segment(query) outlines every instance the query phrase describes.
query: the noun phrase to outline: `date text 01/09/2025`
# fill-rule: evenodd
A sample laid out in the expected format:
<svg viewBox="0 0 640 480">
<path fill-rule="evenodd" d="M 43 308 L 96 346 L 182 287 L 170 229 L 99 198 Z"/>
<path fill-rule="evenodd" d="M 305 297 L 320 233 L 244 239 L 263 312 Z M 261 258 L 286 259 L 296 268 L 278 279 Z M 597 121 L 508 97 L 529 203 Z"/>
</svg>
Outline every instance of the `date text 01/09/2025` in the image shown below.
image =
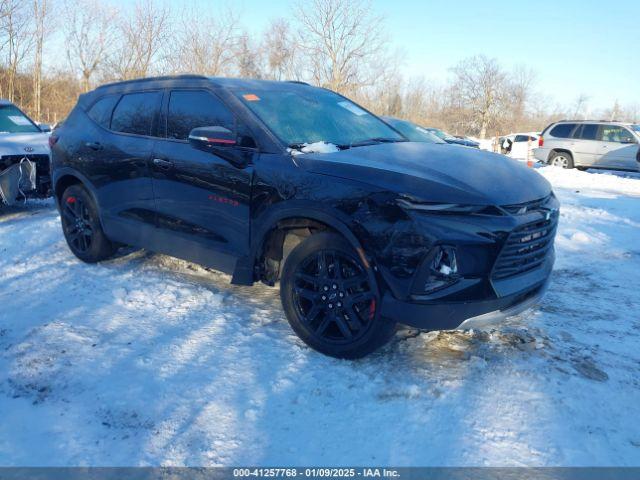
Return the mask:
<svg viewBox="0 0 640 480">
<path fill-rule="evenodd" d="M 355 478 L 359 477 L 364 478 L 399 478 L 400 474 L 397 470 L 385 468 L 327 468 L 237 468 L 233 470 L 233 474 L 234 478 L 250 477 L 261 478 L 293 478 L 297 477 L 306 478 Z"/>
</svg>

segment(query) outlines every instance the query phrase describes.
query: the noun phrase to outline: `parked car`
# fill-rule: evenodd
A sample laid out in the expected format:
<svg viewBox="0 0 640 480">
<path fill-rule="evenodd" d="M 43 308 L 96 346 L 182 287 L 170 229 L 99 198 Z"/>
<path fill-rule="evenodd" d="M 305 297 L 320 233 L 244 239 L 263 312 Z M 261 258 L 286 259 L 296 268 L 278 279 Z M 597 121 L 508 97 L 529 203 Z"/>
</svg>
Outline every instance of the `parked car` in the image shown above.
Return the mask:
<svg viewBox="0 0 640 480">
<path fill-rule="evenodd" d="M 447 143 L 452 144 L 460 145 L 475 148 L 479 148 L 480 144 L 472 140 L 461 137 L 457 137 L 449 134 L 439 129 L 430 127 L 429 128 L 425 128 L 425 130 L 431 133 Z"/>
<path fill-rule="evenodd" d="M 50 194 L 51 184 L 49 166 L 49 154 L 48 135 L 14 104 L 6 100 L 0 99 L 0 205 L 11 205 L 27 197 L 45 197 Z"/>
<path fill-rule="evenodd" d="M 534 151 L 536 159 L 542 162 L 565 168 L 604 168 L 637 171 L 640 167 L 637 158 L 640 140 L 640 125 L 616 122 L 598 121 L 568 121 L 564 120 L 549 125 L 543 132 L 539 139 L 538 146 Z"/>
<path fill-rule="evenodd" d="M 384 344 L 392 336 L 398 322 L 425 329 L 449 329 L 490 317 L 512 314 L 530 306 L 544 293 L 554 260 L 553 244 L 558 218 L 558 203 L 548 182 L 538 173 L 496 154 L 472 149 L 452 149 L 433 144 L 410 142 L 373 114 L 334 92 L 300 83 L 184 76 L 145 79 L 106 85 L 81 96 L 72 112 L 52 136 L 53 180 L 64 235 L 72 252 L 85 263 L 108 259 L 120 244 L 129 244 L 192 261 L 229 273 L 233 284 L 250 285 L 259 280 L 271 286 L 279 282 L 283 309 L 293 330 L 311 347 L 333 357 L 360 358 Z"/>
<path fill-rule="evenodd" d="M 526 132 L 524 133 L 513 133 L 499 138 L 498 143 L 501 153 L 509 156 L 515 159 L 522 160 L 534 159 L 534 149 L 537 145 L 540 134 L 535 132 Z"/>
<path fill-rule="evenodd" d="M 415 142 L 421 142 L 441 144 L 448 144 L 446 142 L 427 130 L 425 128 L 411 122 L 388 116 L 382 116 L 381 118 L 404 136 L 410 141 Z"/>
</svg>

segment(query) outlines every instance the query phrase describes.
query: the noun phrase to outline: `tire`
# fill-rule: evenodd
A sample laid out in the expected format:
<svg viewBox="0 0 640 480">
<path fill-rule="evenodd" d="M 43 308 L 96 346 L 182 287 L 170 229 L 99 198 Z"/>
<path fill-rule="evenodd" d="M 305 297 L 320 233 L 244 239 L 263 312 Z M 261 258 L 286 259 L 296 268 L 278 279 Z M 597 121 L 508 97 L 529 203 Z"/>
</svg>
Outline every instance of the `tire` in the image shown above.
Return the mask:
<svg viewBox="0 0 640 480">
<path fill-rule="evenodd" d="M 573 158 L 571 154 L 567 152 L 561 152 L 553 152 L 550 156 L 548 161 L 549 165 L 561 167 L 566 169 L 570 169 L 574 168 Z"/>
<path fill-rule="evenodd" d="M 293 330 L 310 347 L 326 355 L 338 358 L 354 359 L 363 357 L 387 343 L 396 331 L 396 323 L 380 315 L 379 309 L 381 294 L 373 272 L 365 268 L 357 253 L 343 237 L 334 233 L 322 232 L 306 238 L 291 251 L 285 262 L 282 272 L 280 293 L 284 311 Z"/>
<path fill-rule="evenodd" d="M 75 256 L 86 263 L 95 263 L 111 257 L 117 248 L 108 238 L 102 228 L 97 207 L 90 193 L 82 186 L 77 184 L 69 187 L 63 193 L 60 204 L 61 222 L 64 236 L 70 249 Z"/>
</svg>

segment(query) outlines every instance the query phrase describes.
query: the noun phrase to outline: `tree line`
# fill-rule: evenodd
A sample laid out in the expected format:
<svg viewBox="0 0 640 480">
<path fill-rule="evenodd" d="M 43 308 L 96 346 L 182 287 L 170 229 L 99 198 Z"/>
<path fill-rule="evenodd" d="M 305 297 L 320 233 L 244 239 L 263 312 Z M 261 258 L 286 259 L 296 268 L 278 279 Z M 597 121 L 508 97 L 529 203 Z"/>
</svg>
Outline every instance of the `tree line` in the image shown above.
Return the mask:
<svg viewBox="0 0 640 480">
<path fill-rule="evenodd" d="M 262 32 L 251 32 L 243 26 L 240 15 L 231 5 L 203 9 L 195 4 L 171 7 L 159 0 L 141 0 L 121 10 L 99 0 L 0 0 L 0 96 L 16 103 L 38 121 L 61 122 L 76 102 L 78 95 L 102 83 L 148 76 L 184 73 L 304 81 L 345 94 L 377 113 L 405 118 L 423 125 L 439 127 L 454 133 L 484 137 L 511 131 L 534 131 L 559 118 L 582 118 L 588 115 L 606 119 L 640 122 L 640 105 L 615 105 L 604 111 L 590 112 L 588 96 L 582 95 L 564 105 L 556 105 L 536 90 L 536 73 L 523 66 L 506 70 L 497 59 L 479 55 L 468 57 L 451 66 L 448 81 L 438 83 L 419 78 L 408 78 L 402 74 L 402 53 L 392 49 L 384 19 L 375 13 L 367 0 L 300 0 L 292 4 L 290 17 L 272 19 Z"/>
</svg>

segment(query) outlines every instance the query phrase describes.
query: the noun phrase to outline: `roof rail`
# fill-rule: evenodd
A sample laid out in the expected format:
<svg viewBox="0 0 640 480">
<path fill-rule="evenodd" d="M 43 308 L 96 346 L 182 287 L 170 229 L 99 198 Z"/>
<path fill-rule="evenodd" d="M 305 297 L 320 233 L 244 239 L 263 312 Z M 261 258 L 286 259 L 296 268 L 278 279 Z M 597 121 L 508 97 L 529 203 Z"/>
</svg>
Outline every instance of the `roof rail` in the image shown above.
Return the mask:
<svg viewBox="0 0 640 480">
<path fill-rule="evenodd" d="M 310 84 L 306 82 L 302 81 L 294 80 L 285 80 L 286 83 L 289 83 L 298 84 L 310 86 Z"/>
<path fill-rule="evenodd" d="M 95 88 L 100 88 L 112 86 L 117 85 L 123 85 L 133 83 L 153 81 L 162 80 L 173 80 L 190 78 L 197 79 L 206 79 L 210 78 L 204 75 L 192 74 L 181 74 L 177 75 L 173 75 L 150 77 L 146 77 L 134 79 L 118 81 L 103 84 Z"/>
<path fill-rule="evenodd" d="M 554 123 L 565 122 L 601 122 L 605 123 L 609 122 L 616 123 L 625 123 L 619 120 L 596 119 L 562 119 L 554 122 Z"/>
</svg>

